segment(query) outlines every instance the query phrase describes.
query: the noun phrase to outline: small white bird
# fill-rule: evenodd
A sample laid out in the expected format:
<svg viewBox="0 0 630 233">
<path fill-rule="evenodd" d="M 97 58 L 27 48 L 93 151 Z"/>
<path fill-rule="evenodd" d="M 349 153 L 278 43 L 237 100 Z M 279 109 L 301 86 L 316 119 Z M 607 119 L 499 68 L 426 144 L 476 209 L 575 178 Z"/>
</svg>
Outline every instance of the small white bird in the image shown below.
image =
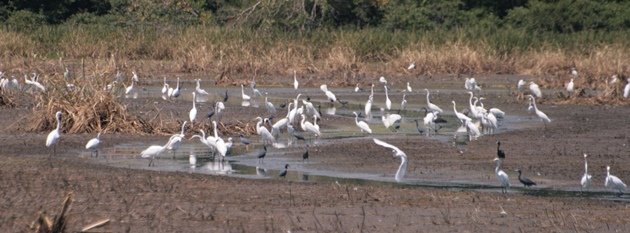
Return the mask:
<svg viewBox="0 0 630 233">
<path fill-rule="evenodd" d="M 572 93 L 574 90 L 574 79 L 572 78 L 571 77 L 570 82 L 568 82 L 566 86 L 566 90 L 570 93 Z"/>
<path fill-rule="evenodd" d="M 517 84 L 517 89 L 520 91 L 522 91 L 524 87 L 526 84 L 526 82 L 522 79 L 520 79 Z"/>
<path fill-rule="evenodd" d="M 403 94 L 402 100 L 401 103 L 401 110 L 406 110 L 407 102 L 406 98 L 406 94 Z"/>
<path fill-rule="evenodd" d="M 164 77 L 163 83 L 163 87 L 161 91 L 163 95 L 164 94 L 168 94 L 167 93 L 169 86 L 166 82 L 166 77 Z"/>
<path fill-rule="evenodd" d="M 415 63 L 411 63 L 407 68 L 407 70 L 410 70 L 415 69 L 416 66 Z"/>
<path fill-rule="evenodd" d="M 355 87 L 354 92 L 359 92 L 360 91 L 359 84 L 358 82 Z"/>
<path fill-rule="evenodd" d="M 619 195 L 617 196 L 621 196 L 625 190 L 627 186 L 626 185 L 622 180 L 615 176 L 610 174 L 610 166 L 607 166 L 607 175 L 605 179 L 605 187 L 608 188 L 615 190 L 619 191 Z"/>
<path fill-rule="evenodd" d="M 370 117 L 371 109 L 373 100 L 373 96 L 371 95 L 370 95 L 367 102 L 366 102 L 364 110 L 366 117 Z"/>
<path fill-rule="evenodd" d="M 245 94 L 244 89 L 244 87 L 241 83 L 242 95 L 242 100 L 244 101 L 248 101 L 252 98 L 249 95 Z"/>
<path fill-rule="evenodd" d="M 392 103 L 388 95 L 388 90 L 387 86 L 384 86 L 386 97 L 385 105 L 387 110 L 391 110 L 391 107 Z"/>
<path fill-rule="evenodd" d="M 55 113 L 57 125 L 56 128 L 49 133 L 47 137 L 46 143 L 46 147 L 50 147 L 53 146 L 53 155 L 56 155 L 56 145 L 61 135 L 61 119 L 62 115 L 61 111 L 59 111 Z"/>
<path fill-rule="evenodd" d="M 382 121 L 383 123 L 386 128 L 388 128 L 395 124 L 396 122 L 401 120 L 402 119 L 401 115 L 397 114 L 385 114 L 383 108 L 381 108 L 381 112 L 382 116 L 381 115 Z"/>
<path fill-rule="evenodd" d="M 336 97 L 332 92 L 327 89 L 327 85 L 326 84 L 322 84 L 320 87 L 320 89 L 324 92 L 327 97 L 327 99 L 331 102 L 337 102 L 337 98 Z"/>
<path fill-rule="evenodd" d="M 372 133 L 372 131 L 369 126 L 365 121 L 358 121 L 358 114 L 355 112 L 352 113 L 355 115 L 355 124 L 360 128 L 361 132 L 366 132 L 370 134 Z"/>
<path fill-rule="evenodd" d="M 507 189 L 510 187 L 509 178 L 507 174 L 502 170 L 500 168 L 502 160 L 503 159 L 497 158 L 495 158 L 494 161 L 496 161 L 496 166 L 495 171 L 497 178 L 499 181 L 501 185 L 502 191 L 503 193 L 507 193 Z"/>
<path fill-rule="evenodd" d="M 623 95 L 624 98 L 628 98 L 630 95 L 630 78 L 628 78 L 627 81 L 628 82 L 625 86 L 624 90 Z"/>
<path fill-rule="evenodd" d="M 321 134 L 318 126 L 316 126 L 316 123 L 309 123 L 311 122 L 306 121 L 306 116 L 303 114 L 301 114 L 302 118 L 301 122 L 301 126 L 302 130 L 313 133 L 316 137 L 319 137 Z M 317 120 L 313 121 L 315 122 Z M 318 118 L 314 118 L 316 119 Z"/>
<path fill-rule="evenodd" d="M 98 157 L 98 147 L 100 144 L 100 137 L 101 133 L 99 132 L 96 137 L 97 138 L 93 138 L 88 141 L 85 147 L 86 149 L 91 151 L 91 157 L 93 153 L 94 155 L 95 153 L 95 157 Z"/>
<path fill-rule="evenodd" d="M 407 82 L 407 86 L 406 91 L 410 93 L 412 92 L 412 89 L 409 82 Z"/>
<path fill-rule="evenodd" d="M 177 77 L 177 81 L 176 88 L 171 92 L 169 97 L 173 97 L 176 98 L 180 96 L 180 90 L 181 92 L 180 85 L 180 79 L 181 78 Z"/>
<path fill-rule="evenodd" d="M 133 77 L 132 75 L 132 80 L 135 82 L 139 82 L 139 78 L 136 72 L 134 71 L 132 71 Z"/>
<path fill-rule="evenodd" d="M 190 111 L 189 112 L 189 119 L 191 123 L 191 128 L 194 124 L 194 122 L 196 118 L 197 113 L 196 102 L 196 93 L 194 92 L 192 92 L 192 107 Z"/>
<path fill-rule="evenodd" d="M 538 85 L 532 81 L 529 85 L 529 89 L 532 94 L 538 98 L 540 98 L 542 97 L 542 93 Z"/>
<path fill-rule="evenodd" d="M 382 84 L 387 85 L 387 81 L 384 76 L 382 76 L 379 78 L 379 82 Z"/>
<path fill-rule="evenodd" d="M 296 70 L 294 70 L 294 81 L 293 85 L 295 90 L 297 90 L 299 86 L 299 84 L 297 80 Z"/>
<path fill-rule="evenodd" d="M 592 177 L 588 172 L 587 154 L 584 154 L 584 165 L 585 169 L 583 177 L 582 177 L 580 182 L 581 186 L 582 189 L 586 189 L 589 188 L 592 182 Z"/>
<path fill-rule="evenodd" d="M 132 80 L 131 83 L 131 85 L 127 87 L 126 86 L 125 93 L 127 95 L 128 95 L 132 93 L 134 89 L 134 85 L 135 81 Z"/>
<path fill-rule="evenodd" d="M 405 153 L 397 147 L 378 139 L 374 138 L 373 140 L 376 144 L 387 148 L 392 149 L 393 155 L 395 157 L 400 157 L 401 159 L 401 163 L 395 175 L 395 179 L 398 183 L 399 182 L 403 180 L 407 169 L 407 157 Z"/>
</svg>

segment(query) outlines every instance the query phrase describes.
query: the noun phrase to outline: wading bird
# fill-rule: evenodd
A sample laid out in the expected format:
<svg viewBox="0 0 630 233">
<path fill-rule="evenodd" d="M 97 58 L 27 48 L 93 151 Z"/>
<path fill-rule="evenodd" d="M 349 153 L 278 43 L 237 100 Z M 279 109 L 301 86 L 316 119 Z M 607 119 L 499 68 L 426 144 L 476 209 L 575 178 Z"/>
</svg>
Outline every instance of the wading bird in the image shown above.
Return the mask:
<svg viewBox="0 0 630 233">
<path fill-rule="evenodd" d="M 387 148 L 392 149 L 393 155 L 395 157 L 400 157 L 401 159 L 401 163 L 395 175 L 395 179 L 398 183 L 399 182 L 403 180 L 406 172 L 407 166 L 407 157 L 405 153 L 397 147 L 385 142 L 375 138 L 373 140 L 376 144 Z"/>
<path fill-rule="evenodd" d="M 532 94 L 538 98 L 540 98 L 542 97 L 542 93 L 538 85 L 532 81 L 529 85 L 529 89 Z"/>
<path fill-rule="evenodd" d="M 296 70 L 294 70 L 294 81 L 293 85 L 295 90 L 298 90 L 299 84 L 299 82 L 297 80 Z"/>
<path fill-rule="evenodd" d="M 181 78 L 177 77 L 177 82 L 175 90 L 174 88 L 173 90 L 169 97 L 176 98 L 180 96 L 181 90 L 180 83 L 180 79 Z"/>
<path fill-rule="evenodd" d="M 412 89 L 409 82 L 407 82 L 407 86 L 406 91 L 410 93 L 412 92 Z"/>
<path fill-rule="evenodd" d="M 626 185 L 622 180 L 615 176 L 610 174 L 610 166 L 607 166 L 607 175 L 605 181 L 605 187 L 608 188 L 615 190 L 616 190 L 620 193 L 618 195 L 619 197 L 624 194 L 623 193 L 625 190 L 627 186 Z"/>
<path fill-rule="evenodd" d="M 168 90 L 169 86 L 166 81 L 166 77 L 163 77 L 163 87 L 161 91 L 163 95 L 166 95 Z"/>
<path fill-rule="evenodd" d="M 100 137 L 101 133 L 99 132 L 96 137 L 89 140 L 86 145 L 85 148 L 91 152 L 91 157 L 93 153 L 94 155 L 95 153 L 95 157 L 98 157 L 98 147 L 100 144 Z"/>
<path fill-rule="evenodd" d="M 385 114 L 384 110 L 385 109 L 381 108 L 381 115 L 382 113 L 381 119 L 385 127 L 388 128 L 390 127 L 402 119 L 401 115 L 397 114 Z"/>
<path fill-rule="evenodd" d="M 574 90 L 574 79 L 572 78 L 571 77 L 570 82 L 567 83 L 566 87 L 567 93 L 568 91 L 570 95 Z"/>
<path fill-rule="evenodd" d="M 178 150 L 181 145 L 182 141 L 183 140 L 185 136 L 184 132 L 185 130 L 185 126 L 187 123 L 187 121 L 184 121 L 181 127 L 181 132 L 178 134 L 173 134 L 171 143 L 168 145 L 167 150 L 173 151 L 172 152 L 172 158 L 174 159 L 176 155 L 176 151 Z"/>
<path fill-rule="evenodd" d="M 286 177 L 288 170 L 289 164 L 287 164 L 286 163 L 285 168 L 279 175 L 279 177 L 283 177 L 282 178 Z"/>
<path fill-rule="evenodd" d="M 371 114 L 371 109 L 373 100 L 373 96 L 371 95 L 370 95 L 367 102 L 366 101 L 365 110 L 364 108 L 366 117 L 371 117 L 370 112 Z"/>
<path fill-rule="evenodd" d="M 244 90 L 244 86 L 241 84 L 242 100 L 244 101 L 248 101 L 252 98 L 249 95 L 245 94 Z"/>
<path fill-rule="evenodd" d="M 365 121 L 358 121 L 358 114 L 355 112 L 352 113 L 355 115 L 355 124 L 360 128 L 361 132 L 366 132 L 370 134 L 372 133 L 372 131 L 369 126 Z"/>
<path fill-rule="evenodd" d="M 590 186 L 592 182 L 592 177 L 589 173 L 588 175 L 588 166 L 587 159 L 588 155 L 586 154 L 584 154 L 584 174 L 581 179 L 580 183 L 581 185 L 581 189 L 588 189 Z"/>
<path fill-rule="evenodd" d="M 335 95 L 330 91 L 328 89 L 326 84 L 322 84 L 320 87 L 320 88 L 325 94 L 328 100 L 332 103 L 337 102 L 337 99 Z"/>
<path fill-rule="evenodd" d="M 501 143 L 500 141 L 497 141 L 497 157 L 500 159 L 505 159 L 505 155 L 504 151 L 500 149 Z"/>
<path fill-rule="evenodd" d="M 545 125 L 546 127 L 546 124 L 551 122 L 551 121 L 546 114 L 538 109 L 536 103 L 535 98 L 531 95 L 529 95 L 531 102 L 533 105 L 535 114 L 540 118 Z"/>
<path fill-rule="evenodd" d="M 404 111 L 405 109 L 406 111 L 407 102 L 406 98 L 406 94 L 403 94 L 402 100 L 401 103 L 401 107 L 400 109 Z"/>
<path fill-rule="evenodd" d="M 197 112 L 196 103 L 196 93 L 194 92 L 192 92 L 192 107 L 190 111 L 189 112 L 189 119 L 191 123 L 191 128 L 194 124 L 194 120 L 196 119 Z"/>
<path fill-rule="evenodd" d="M 453 109 L 456 116 L 463 126 L 466 121 L 471 121 L 471 118 L 457 111 L 456 106 L 456 105 L 455 101 L 452 101 L 453 105 Z"/>
<path fill-rule="evenodd" d="M 623 96 L 624 98 L 628 98 L 630 95 L 630 78 L 628 78 L 627 81 L 627 83 L 624 88 Z"/>
<path fill-rule="evenodd" d="M 502 189 L 502 193 L 507 193 L 507 190 L 510 186 L 509 179 L 508 175 L 502 170 L 500 168 L 502 160 L 503 159 L 495 158 L 494 161 L 496 162 L 496 166 L 495 171 L 497 178 L 499 181 Z"/>
<path fill-rule="evenodd" d="M 53 147 L 53 151 L 52 156 L 56 155 L 56 149 L 57 143 L 61 135 L 61 119 L 62 115 L 61 111 L 57 111 L 55 115 L 56 120 L 57 124 L 56 128 L 49 133 L 47 137 L 46 143 L 46 147 Z"/>
<path fill-rule="evenodd" d="M 391 110 L 391 105 L 392 103 L 388 95 L 388 90 L 387 86 L 384 86 L 386 97 L 385 105 L 387 110 Z"/>
<path fill-rule="evenodd" d="M 141 152 L 141 158 L 150 158 L 150 161 L 148 166 L 154 165 L 154 161 L 155 157 L 159 156 L 160 154 L 166 150 L 166 149 L 170 144 L 173 138 L 172 136 L 167 143 L 163 146 L 157 145 L 152 145 L 150 146 L 146 149 Z"/>
<path fill-rule="evenodd" d="M 519 169 L 517 169 L 516 172 L 518 172 L 518 178 L 520 182 L 525 186 L 523 187 L 528 187 L 538 185 L 535 182 L 526 177 L 522 176 L 522 171 Z"/>
<path fill-rule="evenodd" d="M 196 86 L 195 90 L 198 94 L 205 95 L 209 95 L 209 93 L 202 89 L 200 83 L 200 79 L 197 79 L 196 82 Z"/>
<path fill-rule="evenodd" d="M 379 82 L 384 85 L 387 85 L 387 81 L 384 76 L 382 76 L 379 78 Z"/>
<path fill-rule="evenodd" d="M 441 108 L 440 108 L 436 105 L 430 102 L 430 96 L 429 98 L 430 93 L 428 89 L 425 88 L 424 90 L 427 92 L 426 98 L 427 102 L 427 107 L 430 111 L 438 113 L 442 113 L 443 112 Z"/>
</svg>

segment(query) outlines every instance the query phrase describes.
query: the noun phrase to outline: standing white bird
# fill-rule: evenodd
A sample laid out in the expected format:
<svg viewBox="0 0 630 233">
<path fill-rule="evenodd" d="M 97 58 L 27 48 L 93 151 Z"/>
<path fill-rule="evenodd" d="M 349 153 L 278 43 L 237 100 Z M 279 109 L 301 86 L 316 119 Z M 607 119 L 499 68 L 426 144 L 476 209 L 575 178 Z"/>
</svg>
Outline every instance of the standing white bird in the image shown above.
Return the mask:
<svg viewBox="0 0 630 233">
<path fill-rule="evenodd" d="M 57 124 L 56 128 L 49 133 L 47 137 L 46 143 L 46 147 L 50 147 L 53 146 L 53 154 L 51 155 L 56 155 L 56 146 L 59 139 L 61 135 L 61 119 L 62 115 L 61 111 L 57 111 L 55 115 Z"/>
<path fill-rule="evenodd" d="M 572 78 L 571 77 L 570 82 L 568 82 L 566 86 L 566 90 L 570 93 L 572 93 L 574 90 L 574 79 Z"/>
<path fill-rule="evenodd" d="M 529 89 L 532 94 L 538 98 L 540 98 L 542 97 L 542 93 L 538 85 L 532 81 L 529 85 Z"/>
<path fill-rule="evenodd" d="M 209 93 L 203 89 L 201 87 L 200 83 L 200 79 L 197 79 L 196 82 L 196 89 L 195 89 L 198 94 L 205 95 L 209 95 Z"/>
<path fill-rule="evenodd" d="M 405 153 L 397 147 L 385 142 L 375 138 L 373 140 L 376 144 L 387 148 L 392 149 L 393 155 L 395 157 L 400 157 L 401 159 L 401 163 L 395 175 L 395 179 L 398 183 L 399 182 L 403 180 L 406 172 L 407 166 L 407 157 Z"/>
<path fill-rule="evenodd" d="M 625 86 L 624 90 L 623 95 L 624 98 L 628 98 L 630 95 L 630 78 L 628 78 L 627 81 L 628 82 Z"/>
<path fill-rule="evenodd" d="M 168 94 L 167 93 L 169 86 L 166 82 L 166 77 L 164 77 L 163 83 L 163 87 L 161 91 L 163 95 L 164 94 Z"/>
<path fill-rule="evenodd" d="M 242 96 L 242 100 L 244 101 L 248 101 L 252 98 L 249 95 L 245 94 L 244 89 L 244 87 L 241 83 Z"/>
<path fill-rule="evenodd" d="M 181 91 L 180 84 L 180 79 L 181 78 L 177 77 L 177 82 L 175 90 L 174 88 L 173 90 L 169 97 L 173 97 L 176 98 L 180 96 Z"/>
<path fill-rule="evenodd" d="M 456 106 L 456 105 L 455 101 L 452 101 L 453 105 L 453 109 L 456 116 L 463 126 L 466 121 L 471 121 L 471 118 L 457 111 Z"/>
<path fill-rule="evenodd" d="M 533 105 L 535 113 L 542 121 L 545 125 L 546 127 L 546 124 L 551 122 L 550 118 L 543 112 L 538 109 L 536 103 L 535 98 L 531 95 L 529 95 L 531 102 Z"/>
<path fill-rule="evenodd" d="M 471 121 L 467 121 L 465 122 L 466 126 L 466 129 L 469 135 L 469 141 L 476 140 L 477 140 L 481 133 L 478 126 Z"/>
<path fill-rule="evenodd" d="M 358 82 L 355 87 L 354 92 L 359 92 L 360 91 L 359 84 Z"/>
<path fill-rule="evenodd" d="M 406 91 L 410 93 L 412 92 L 412 89 L 409 82 L 407 82 L 407 86 Z"/>
<path fill-rule="evenodd" d="M 326 84 L 322 84 L 320 87 L 320 89 L 324 92 L 327 97 L 327 99 L 331 102 L 337 102 L 337 99 L 335 95 L 330 91 L 328 89 Z"/>
<path fill-rule="evenodd" d="M 365 121 L 359 121 L 358 118 L 358 114 L 355 112 L 352 113 L 355 115 L 355 124 L 360 128 L 361 132 L 366 132 L 370 134 L 372 133 L 372 131 L 369 126 Z"/>
<path fill-rule="evenodd" d="M 525 88 L 526 82 L 522 79 L 520 79 L 517 84 L 517 88 L 519 91 L 523 91 L 524 86 Z"/>
<path fill-rule="evenodd" d="M 167 147 L 167 150 L 173 151 L 171 152 L 173 153 L 172 158 L 174 159 L 176 155 L 176 152 L 179 148 L 180 147 L 185 136 L 184 132 L 185 130 L 185 126 L 187 123 L 187 121 L 184 121 L 181 127 L 181 131 L 179 134 L 175 134 L 170 137 L 172 137 L 171 142 Z"/>
<path fill-rule="evenodd" d="M 98 157 L 98 148 L 100 144 L 100 137 L 101 133 L 99 132 L 96 137 L 89 140 L 86 145 L 85 148 L 91 152 L 91 157 L 93 153 L 94 155 L 95 153 L 95 157 Z"/>
<path fill-rule="evenodd" d="M 275 115 L 276 111 L 275 107 L 274 107 L 273 103 L 269 102 L 268 99 L 268 94 L 269 93 L 265 92 L 265 106 L 267 110 L 270 115 Z"/>
<path fill-rule="evenodd" d="M 406 98 L 406 94 L 403 94 L 402 100 L 401 103 L 401 110 L 406 110 L 407 102 Z"/>
<path fill-rule="evenodd" d="M 306 119 L 306 117 L 303 113 L 302 115 L 301 126 L 302 130 L 313 133 L 316 137 L 319 137 L 321 134 L 318 126 L 316 126 L 316 124 L 311 123 L 307 121 L 305 121 Z"/>
<path fill-rule="evenodd" d="M 132 71 L 133 77 L 132 75 L 132 80 L 135 82 L 139 82 L 139 78 L 136 72 L 134 71 Z"/>
<path fill-rule="evenodd" d="M 589 188 L 592 182 L 592 177 L 588 172 L 587 154 L 584 154 L 584 166 L 585 170 L 580 182 L 581 186 L 582 189 L 586 189 Z"/>
<path fill-rule="evenodd" d="M 386 128 L 388 128 L 395 124 L 396 122 L 401 120 L 402 119 L 401 115 L 397 114 L 388 114 L 386 115 L 383 108 L 381 108 L 381 114 L 382 114 L 381 118 L 383 123 Z"/>
<path fill-rule="evenodd" d="M 258 120 L 257 125 L 256 123 L 257 134 L 261 136 L 261 141 L 266 145 L 269 143 L 273 144 L 275 141 L 275 139 L 271 133 L 267 128 L 263 126 L 263 123 L 268 119 L 264 119 L 260 117 L 255 118 Z"/>
<path fill-rule="evenodd" d="M 615 176 L 610 174 L 610 166 L 607 166 L 607 175 L 605 181 L 605 187 L 608 188 L 615 190 L 617 190 L 619 192 L 618 196 L 621 196 L 625 190 L 627 186 L 626 185 L 622 180 Z"/>
<path fill-rule="evenodd" d="M 387 81 L 384 76 L 382 76 L 379 78 L 379 82 L 385 85 L 387 85 Z"/>
<path fill-rule="evenodd" d="M 217 150 L 221 156 L 221 159 L 223 159 L 226 157 L 227 151 L 227 145 L 226 145 L 224 140 L 218 136 L 218 130 L 216 130 L 217 124 L 217 122 L 216 121 L 212 121 L 213 126 L 215 130 L 214 129 L 215 144 L 216 144 L 215 146 Z"/>
<path fill-rule="evenodd" d="M 387 110 L 391 110 L 391 105 L 392 103 L 388 95 L 388 90 L 387 86 L 384 86 L 386 96 L 386 100 L 385 102 L 386 108 Z"/>
<path fill-rule="evenodd" d="M 510 187 L 509 178 L 507 174 L 502 170 L 500 168 L 502 160 L 503 159 L 495 158 L 494 161 L 496 161 L 496 166 L 495 171 L 497 178 L 499 181 L 502 189 L 502 193 L 507 193 L 507 189 Z"/>
<path fill-rule="evenodd" d="M 426 98 L 427 102 L 427 106 L 429 110 L 433 112 L 441 113 L 444 111 L 436 105 L 430 102 L 430 98 L 429 97 L 430 93 L 428 89 L 425 88 L 424 90 L 427 92 Z"/>
<path fill-rule="evenodd" d="M 296 70 L 294 70 L 294 81 L 293 85 L 295 90 L 297 90 L 299 86 L 299 82 L 297 80 Z"/>
<path fill-rule="evenodd" d="M 196 93 L 194 92 L 192 92 L 192 107 L 189 113 L 189 119 L 191 123 L 191 128 L 194 124 L 194 120 L 196 119 L 197 112 L 196 103 Z"/>
<path fill-rule="evenodd" d="M 370 118 L 371 116 L 371 109 L 373 100 L 373 96 L 371 95 L 370 94 L 368 101 L 366 103 L 364 111 L 366 115 L 366 118 Z"/>
<path fill-rule="evenodd" d="M 152 145 L 147 148 L 140 153 L 142 159 L 143 158 L 150 158 L 150 161 L 148 165 L 150 167 L 154 162 L 155 157 L 159 156 L 162 152 L 164 152 L 169 144 L 170 144 L 173 137 L 171 137 L 167 143 L 163 146 L 157 145 Z"/>
</svg>

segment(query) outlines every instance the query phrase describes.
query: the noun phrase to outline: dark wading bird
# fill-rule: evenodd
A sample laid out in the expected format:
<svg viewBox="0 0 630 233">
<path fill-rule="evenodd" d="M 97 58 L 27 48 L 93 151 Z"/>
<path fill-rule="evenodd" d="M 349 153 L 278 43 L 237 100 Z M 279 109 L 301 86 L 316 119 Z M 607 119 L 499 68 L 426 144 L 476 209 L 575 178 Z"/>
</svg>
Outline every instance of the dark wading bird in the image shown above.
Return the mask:
<svg viewBox="0 0 630 233">
<path fill-rule="evenodd" d="M 264 159 L 265 155 L 266 157 L 267 149 L 265 145 L 263 149 L 263 150 L 258 153 L 257 158 L 259 159 L 259 163 L 262 163 Z"/>
<path fill-rule="evenodd" d="M 284 177 L 282 178 L 286 177 L 288 170 L 289 165 L 287 164 L 286 163 L 284 171 L 282 171 L 279 175 L 279 177 Z"/>
<path fill-rule="evenodd" d="M 241 143 L 245 145 L 249 145 L 251 143 L 249 139 L 245 138 L 242 134 L 240 136 L 239 134 L 239 139 Z"/>
<path fill-rule="evenodd" d="M 304 162 L 305 161 L 309 159 L 309 149 L 308 151 L 309 146 L 307 145 L 306 145 L 306 150 L 303 154 L 302 157 Z"/>
<path fill-rule="evenodd" d="M 501 142 L 499 141 L 497 141 L 497 157 L 501 159 L 504 159 L 505 157 L 505 152 L 504 154 L 503 150 L 500 149 Z"/>
<path fill-rule="evenodd" d="M 538 185 L 535 182 L 526 177 L 522 176 L 522 171 L 519 169 L 515 170 L 517 171 L 519 175 L 518 176 L 519 181 L 525 186 L 523 187 L 528 187 Z"/>
<path fill-rule="evenodd" d="M 229 97 L 228 94 L 228 90 L 225 90 L 225 92 L 223 98 L 223 102 L 226 103 L 227 103 Z"/>
</svg>

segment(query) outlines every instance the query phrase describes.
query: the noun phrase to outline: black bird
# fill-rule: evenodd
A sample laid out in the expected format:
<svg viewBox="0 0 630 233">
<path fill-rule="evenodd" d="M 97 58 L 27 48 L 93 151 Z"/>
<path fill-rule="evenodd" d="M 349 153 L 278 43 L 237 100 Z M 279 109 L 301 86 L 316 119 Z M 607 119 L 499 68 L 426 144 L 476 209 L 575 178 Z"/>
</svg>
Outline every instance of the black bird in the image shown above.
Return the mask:
<svg viewBox="0 0 630 233">
<path fill-rule="evenodd" d="M 500 145 L 501 145 L 500 141 L 497 141 L 497 154 L 498 158 L 503 159 L 505 159 L 505 152 L 504 154 L 503 150 L 500 149 Z"/>
<path fill-rule="evenodd" d="M 305 161 L 309 159 L 309 154 L 308 147 L 310 146 L 306 145 L 306 151 L 303 153 L 302 158 L 303 156 L 303 161 Z"/>
<path fill-rule="evenodd" d="M 342 103 L 342 106 L 346 106 L 348 103 L 348 101 L 344 101 L 340 99 L 338 99 L 338 101 L 341 105 Z"/>
<path fill-rule="evenodd" d="M 224 97 L 223 98 L 223 102 L 226 103 L 227 103 L 229 97 L 228 94 L 228 90 L 225 90 Z"/>
<path fill-rule="evenodd" d="M 288 168 L 289 166 L 287 163 L 285 166 L 285 170 L 280 173 L 279 176 L 280 177 L 286 177 Z"/>
<path fill-rule="evenodd" d="M 279 107 L 281 108 L 285 108 L 287 104 L 287 102 L 284 102 L 280 104 Z"/>
<path fill-rule="evenodd" d="M 436 118 L 433 122 L 437 124 L 447 123 L 447 121 L 443 118 L 440 116 L 438 116 L 437 119 Z"/>
<path fill-rule="evenodd" d="M 292 136 L 296 138 L 298 140 L 306 141 L 305 140 L 305 139 L 302 135 L 295 133 L 293 133 Z"/>
<path fill-rule="evenodd" d="M 265 156 L 266 156 L 267 150 L 266 146 L 264 146 L 263 151 L 260 151 L 257 156 L 257 157 L 259 160 L 259 162 L 262 162 Z"/>
<path fill-rule="evenodd" d="M 246 138 L 241 134 L 239 137 L 241 143 L 245 145 L 249 145 L 251 143 L 249 139 Z"/>
<path fill-rule="evenodd" d="M 524 185 L 524 187 L 534 186 L 537 185 L 535 182 L 526 177 L 522 177 L 521 174 L 522 173 L 520 169 L 515 170 L 519 173 L 518 178 L 520 182 Z"/>
<path fill-rule="evenodd" d="M 310 96 L 307 96 L 307 101 L 310 102 Z"/>
<path fill-rule="evenodd" d="M 418 119 L 414 119 L 416 126 L 417 132 L 421 135 L 425 134 L 424 133 L 424 128 L 420 127 L 418 121 Z"/>
</svg>

